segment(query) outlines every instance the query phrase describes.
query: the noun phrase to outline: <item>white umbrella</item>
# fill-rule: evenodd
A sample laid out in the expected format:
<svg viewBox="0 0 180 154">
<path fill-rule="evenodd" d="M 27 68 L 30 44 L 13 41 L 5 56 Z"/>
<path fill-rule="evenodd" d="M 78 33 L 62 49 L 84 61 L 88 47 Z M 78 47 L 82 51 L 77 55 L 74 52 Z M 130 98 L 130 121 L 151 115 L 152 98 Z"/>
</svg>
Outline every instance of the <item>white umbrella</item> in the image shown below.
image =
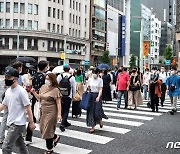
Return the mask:
<svg viewBox="0 0 180 154">
<path fill-rule="evenodd" d="M 64 72 L 63 68 L 64 70 L 64 66 L 62 65 L 60 66 L 56 66 L 52 71 L 52 73 L 56 74 L 60 74 Z M 70 67 L 70 71 L 74 72 L 75 71 L 71 68 Z"/>
</svg>

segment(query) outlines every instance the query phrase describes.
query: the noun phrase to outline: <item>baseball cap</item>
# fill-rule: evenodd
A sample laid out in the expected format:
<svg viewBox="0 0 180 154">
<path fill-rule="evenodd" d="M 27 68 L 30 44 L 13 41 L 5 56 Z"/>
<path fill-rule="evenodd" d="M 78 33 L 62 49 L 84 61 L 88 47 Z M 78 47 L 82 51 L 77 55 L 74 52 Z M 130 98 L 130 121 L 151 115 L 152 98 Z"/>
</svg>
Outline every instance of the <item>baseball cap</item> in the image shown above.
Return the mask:
<svg viewBox="0 0 180 154">
<path fill-rule="evenodd" d="M 64 64 L 63 67 L 69 69 L 70 69 L 70 65 L 68 64 Z"/>
<path fill-rule="evenodd" d="M 12 68 L 8 70 L 7 70 L 5 75 L 8 76 L 13 76 L 18 78 L 19 77 L 19 73 L 16 69 Z"/>
</svg>

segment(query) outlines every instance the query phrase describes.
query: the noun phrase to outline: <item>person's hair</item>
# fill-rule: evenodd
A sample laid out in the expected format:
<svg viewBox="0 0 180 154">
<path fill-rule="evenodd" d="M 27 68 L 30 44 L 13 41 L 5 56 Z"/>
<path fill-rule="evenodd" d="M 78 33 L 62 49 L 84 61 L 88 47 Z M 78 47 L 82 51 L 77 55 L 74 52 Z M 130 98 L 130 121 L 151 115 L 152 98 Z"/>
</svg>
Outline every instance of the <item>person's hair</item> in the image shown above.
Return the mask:
<svg viewBox="0 0 180 154">
<path fill-rule="evenodd" d="M 127 71 L 127 69 L 128 68 L 124 67 L 124 71 Z"/>
<path fill-rule="evenodd" d="M 49 67 L 49 71 L 53 72 L 51 71 L 56 67 L 52 65 Z"/>
<path fill-rule="evenodd" d="M 175 67 L 173 67 L 170 69 L 177 70 L 177 68 Z"/>
<path fill-rule="evenodd" d="M 100 69 L 96 68 L 93 72 L 95 74 L 99 74 L 100 73 Z"/>
<path fill-rule="evenodd" d="M 52 73 L 48 73 L 47 76 L 48 76 L 50 81 L 51 81 L 53 87 L 59 88 L 59 86 L 56 75 Z"/>
<path fill-rule="evenodd" d="M 23 67 L 23 63 L 19 61 L 17 61 L 12 64 L 13 68 L 18 69 L 19 67 Z"/>
<path fill-rule="evenodd" d="M 161 67 L 165 68 L 165 66 L 163 64 Z"/>
<path fill-rule="evenodd" d="M 104 75 L 107 75 L 107 70 L 104 70 Z"/>
<path fill-rule="evenodd" d="M 153 67 L 152 70 L 157 70 L 157 67 Z"/>
<path fill-rule="evenodd" d="M 69 72 L 70 68 L 64 68 L 64 70 L 63 68 L 64 72 Z"/>
<path fill-rule="evenodd" d="M 23 67 L 22 70 L 22 74 L 27 74 L 28 72 L 28 68 L 27 67 Z"/>
<path fill-rule="evenodd" d="M 149 68 L 146 68 L 145 71 L 149 71 Z"/>
<path fill-rule="evenodd" d="M 46 61 L 43 60 L 39 62 L 38 65 L 39 70 L 42 71 L 48 66 L 49 63 L 50 62 Z"/>
<path fill-rule="evenodd" d="M 81 74 L 81 70 L 78 69 L 76 73 L 77 76 L 80 76 Z"/>
</svg>

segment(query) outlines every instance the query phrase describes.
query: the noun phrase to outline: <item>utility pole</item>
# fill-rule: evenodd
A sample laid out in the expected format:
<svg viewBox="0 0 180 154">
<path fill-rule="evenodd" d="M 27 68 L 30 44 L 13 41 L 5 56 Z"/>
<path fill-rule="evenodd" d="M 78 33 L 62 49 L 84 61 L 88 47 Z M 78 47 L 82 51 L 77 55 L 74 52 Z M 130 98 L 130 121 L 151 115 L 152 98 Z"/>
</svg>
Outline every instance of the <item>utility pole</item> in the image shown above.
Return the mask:
<svg viewBox="0 0 180 154">
<path fill-rule="evenodd" d="M 66 54 L 67 46 L 66 39 L 66 35 L 64 38 L 64 60 L 63 64 L 67 63 L 66 62 Z"/>
<path fill-rule="evenodd" d="M 17 59 L 19 56 L 19 29 L 18 27 L 17 34 Z"/>
</svg>

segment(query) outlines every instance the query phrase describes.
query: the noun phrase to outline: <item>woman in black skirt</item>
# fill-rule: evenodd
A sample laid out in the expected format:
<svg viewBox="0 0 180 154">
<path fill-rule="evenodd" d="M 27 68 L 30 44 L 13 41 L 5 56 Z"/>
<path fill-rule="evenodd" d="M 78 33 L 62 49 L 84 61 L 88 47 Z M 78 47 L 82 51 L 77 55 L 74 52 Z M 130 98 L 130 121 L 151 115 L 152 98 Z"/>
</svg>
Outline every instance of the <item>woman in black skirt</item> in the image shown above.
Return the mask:
<svg viewBox="0 0 180 154">
<path fill-rule="evenodd" d="M 91 133 L 93 133 L 95 130 L 96 123 L 97 124 L 101 125 L 100 126 L 101 129 L 103 126 L 102 118 L 104 118 L 104 112 L 102 108 L 102 95 L 103 81 L 100 77 L 99 79 L 99 69 L 97 69 L 93 72 L 92 79 L 91 77 L 88 81 L 88 89 L 91 91 L 92 97 L 90 104 L 90 106 L 87 112 L 86 123 L 87 121 L 87 126 L 91 127 L 90 132 Z"/>
<path fill-rule="evenodd" d="M 108 75 L 107 70 L 104 70 L 104 73 L 102 77 L 103 81 L 103 84 L 102 97 L 103 102 L 106 103 L 106 101 L 112 101 L 111 95 L 111 91 L 110 86 L 111 78 L 109 74 Z"/>
</svg>

